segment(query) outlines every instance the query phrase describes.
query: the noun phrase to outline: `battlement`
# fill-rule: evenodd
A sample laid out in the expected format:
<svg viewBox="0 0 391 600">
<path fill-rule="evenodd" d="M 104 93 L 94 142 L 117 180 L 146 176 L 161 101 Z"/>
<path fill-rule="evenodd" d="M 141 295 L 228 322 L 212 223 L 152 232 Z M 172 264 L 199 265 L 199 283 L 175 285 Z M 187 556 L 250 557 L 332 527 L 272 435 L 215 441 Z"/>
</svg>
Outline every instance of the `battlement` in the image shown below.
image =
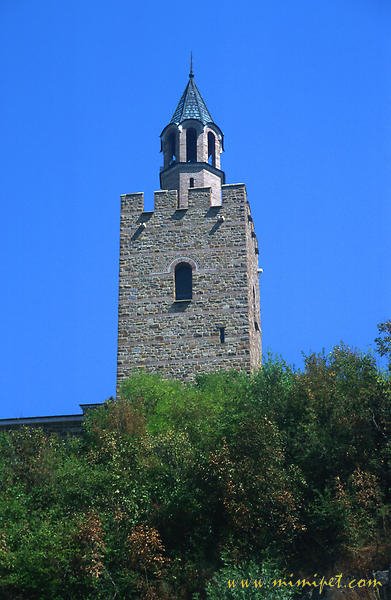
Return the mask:
<svg viewBox="0 0 391 600">
<path fill-rule="evenodd" d="M 147 213 L 152 215 L 169 214 L 178 211 L 188 210 L 197 211 L 207 211 L 212 208 L 215 209 L 230 209 L 238 206 L 247 200 L 246 187 L 242 182 L 237 184 L 225 184 L 221 186 L 221 196 L 220 201 L 217 205 L 213 196 L 213 190 L 210 186 L 189 188 L 188 193 L 187 202 L 180 201 L 177 190 L 158 190 L 154 192 L 154 209 Z M 136 192 L 121 195 L 121 214 L 141 216 L 144 211 L 144 192 Z"/>
</svg>

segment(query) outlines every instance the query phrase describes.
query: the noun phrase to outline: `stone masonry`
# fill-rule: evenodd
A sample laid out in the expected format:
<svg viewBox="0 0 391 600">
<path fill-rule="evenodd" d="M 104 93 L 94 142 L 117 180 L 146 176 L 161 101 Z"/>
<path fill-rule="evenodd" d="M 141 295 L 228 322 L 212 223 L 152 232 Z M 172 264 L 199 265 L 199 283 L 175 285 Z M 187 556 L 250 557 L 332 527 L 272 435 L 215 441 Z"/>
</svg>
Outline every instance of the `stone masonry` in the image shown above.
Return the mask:
<svg viewBox="0 0 391 600">
<path fill-rule="evenodd" d="M 119 320 L 118 353 L 118 384 L 138 368 L 186 380 L 193 378 L 196 373 L 231 368 L 249 371 L 259 366 L 261 357 L 260 304 L 258 277 L 258 247 L 244 184 L 222 185 L 222 206 L 211 206 L 211 188 L 189 188 L 188 208 L 178 209 L 178 190 L 156 192 L 154 212 L 143 212 L 143 194 L 125 194 L 121 198 Z M 176 302 L 174 295 L 174 268 L 181 261 L 193 266 L 193 299 L 187 302 Z M 221 343 L 220 332 L 224 326 L 225 340 Z"/>
<path fill-rule="evenodd" d="M 224 369 L 253 370 L 261 364 L 260 299 L 258 269 L 258 245 L 244 183 L 225 185 L 225 174 L 221 169 L 221 155 L 224 145 L 223 133 L 213 119 L 195 83 L 192 66 L 187 85 L 170 121 L 161 134 L 163 165 L 160 171 L 160 191 L 155 192 L 153 212 L 145 212 L 143 193 L 121 195 L 118 351 L 117 372 L 117 386 L 135 370 L 141 369 L 185 380 L 191 380 L 197 373 Z"/>
</svg>

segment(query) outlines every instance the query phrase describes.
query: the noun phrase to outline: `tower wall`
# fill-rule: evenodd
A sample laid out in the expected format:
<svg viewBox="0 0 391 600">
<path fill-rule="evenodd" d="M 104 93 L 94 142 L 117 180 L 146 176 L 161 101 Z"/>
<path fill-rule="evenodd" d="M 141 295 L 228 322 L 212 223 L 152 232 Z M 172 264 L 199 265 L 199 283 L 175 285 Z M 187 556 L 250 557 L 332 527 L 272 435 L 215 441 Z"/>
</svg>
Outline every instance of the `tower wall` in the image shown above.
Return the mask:
<svg viewBox="0 0 391 600">
<path fill-rule="evenodd" d="M 257 267 L 256 241 L 244 184 L 222 185 L 222 206 L 212 206 L 212 192 L 210 187 L 189 188 L 187 209 L 178 209 L 178 194 L 176 190 L 156 192 L 154 212 L 143 212 L 143 193 L 121 196 L 119 306 L 117 379 L 118 384 L 138 368 L 186 380 L 192 379 L 196 373 L 231 368 L 249 371 L 259 365 L 261 357 L 261 340 L 259 320 L 259 291 Z M 187 302 L 176 302 L 174 294 L 174 266 L 181 261 L 189 262 L 193 269 L 193 299 Z M 224 328 L 225 342 L 221 343 L 221 328 Z"/>
<path fill-rule="evenodd" d="M 221 187 L 222 183 L 223 171 L 214 170 L 206 164 L 200 163 L 191 163 L 185 164 L 179 163 L 161 173 L 161 185 L 163 189 L 170 190 L 178 190 L 178 208 L 186 208 L 188 204 L 190 181 L 192 177 L 195 188 L 204 187 L 211 187 L 211 202 L 213 206 L 221 205 L 222 191 Z"/>
</svg>

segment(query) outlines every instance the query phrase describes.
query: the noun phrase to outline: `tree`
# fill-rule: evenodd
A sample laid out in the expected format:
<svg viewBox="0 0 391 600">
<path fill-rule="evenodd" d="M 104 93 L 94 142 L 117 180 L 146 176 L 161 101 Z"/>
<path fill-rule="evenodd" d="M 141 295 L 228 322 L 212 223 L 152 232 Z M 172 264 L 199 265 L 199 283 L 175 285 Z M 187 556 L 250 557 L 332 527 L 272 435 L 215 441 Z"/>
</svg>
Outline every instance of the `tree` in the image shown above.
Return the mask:
<svg viewBox="0 0 391 600">
<path fill-rule="evenodd" d="M 373 341 L 375 341 L 378 354 L 383 357 L 388 357 L 389 364 L 387 365 L 391 371 L 391 320 L 389 320 L 378 324 L 378 328 L 379 336 Z"/>
</svg>

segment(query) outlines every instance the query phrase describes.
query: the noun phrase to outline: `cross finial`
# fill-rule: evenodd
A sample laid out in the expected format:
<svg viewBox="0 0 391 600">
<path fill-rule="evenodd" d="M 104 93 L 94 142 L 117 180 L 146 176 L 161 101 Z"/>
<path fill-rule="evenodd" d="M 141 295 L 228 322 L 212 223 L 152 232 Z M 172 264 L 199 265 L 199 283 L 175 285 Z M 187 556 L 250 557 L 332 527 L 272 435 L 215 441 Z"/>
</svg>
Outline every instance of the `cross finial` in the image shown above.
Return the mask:
<svg viewBox="0 0 391 600">
<path fill-rule="evenodd" d="M 190 54 L 190 70 L 189 77 L 192 78 L 194 77 L 193 66 L 193 62 L 192 51 Z"/>
</svg>

